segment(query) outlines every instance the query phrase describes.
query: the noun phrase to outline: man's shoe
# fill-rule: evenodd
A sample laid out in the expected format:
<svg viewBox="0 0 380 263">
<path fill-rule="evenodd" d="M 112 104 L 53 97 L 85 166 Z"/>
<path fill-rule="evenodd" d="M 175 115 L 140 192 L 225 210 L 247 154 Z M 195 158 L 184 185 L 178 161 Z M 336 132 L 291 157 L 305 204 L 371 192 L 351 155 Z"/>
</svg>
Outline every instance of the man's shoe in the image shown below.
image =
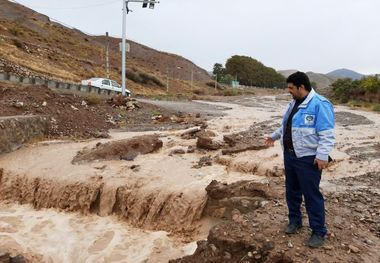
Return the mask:
<svg viewBox="0 0 380 263">
<path fill-rule="evenodd" d="M 285 229 L 285 233 L 288 234 L 296 234 L 298 230 L 302 227 L 302 224 L 295 224 L 291 223 L 293 224 L 288 224 L 286 228 Z"/>
<path fill-rule="evenodd" d="M 324 243 L 325 239 L 324 237 L 319 235 L 315 233 L 312 233 L 312 234 L 309 240 L 308 241 L 308 246 L 313 248 L 317 248 L 322 246 Z"/>
</svg>

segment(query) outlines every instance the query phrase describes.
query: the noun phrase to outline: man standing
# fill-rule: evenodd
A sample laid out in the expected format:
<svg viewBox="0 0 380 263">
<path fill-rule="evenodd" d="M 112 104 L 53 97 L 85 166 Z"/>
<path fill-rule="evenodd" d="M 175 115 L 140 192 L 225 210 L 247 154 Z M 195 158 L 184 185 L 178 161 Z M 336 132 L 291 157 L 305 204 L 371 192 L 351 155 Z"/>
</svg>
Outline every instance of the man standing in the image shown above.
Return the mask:
<svg viewBox="0 0 380 263">
<path fill-rule="evenodd" d="M 324 199 L 319 189 L 322 171 L 327 167 L 330 153 L 333 148 L 335 140 L 334 133 L 334 113 L 332 104 L 325 98 L 318 94 L 312 89 L 308 76 L 302 72 L 297 72 L 287 77 L 288 90 L 294 99 L 288 105 L 287 109 L 282 122 L 282 126 L 266 139 L 265 144 L 268 146 L 274 146 L 274 141 L 280 139 L 284 154 L 284 160 L 286 183 L 286 197 L 289 213 L 289 223 L 285 230 L 285 234 L 295 234 L 302 226 L 302 215 L 300 210 L 303 196 L 309 220 L 309 224 L 312 231 L 312 235 L 308 241 L 308 245 L 315 248 L 323 245 L 325 236 L 327 232 L 325 225 L 325 216 Z"/>
</svg>

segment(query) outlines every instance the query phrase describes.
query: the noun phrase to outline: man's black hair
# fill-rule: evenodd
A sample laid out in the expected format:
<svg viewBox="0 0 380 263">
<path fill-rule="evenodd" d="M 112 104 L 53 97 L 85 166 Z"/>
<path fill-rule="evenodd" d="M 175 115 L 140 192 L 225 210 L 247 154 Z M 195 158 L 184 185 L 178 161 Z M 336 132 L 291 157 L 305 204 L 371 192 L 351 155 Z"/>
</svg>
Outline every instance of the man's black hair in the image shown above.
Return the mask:
<svg viewBox="0 0 380 263">
<path fill-rule="evenodd" d="M 311 91 L 311 85 L 310 81 L 308 77 L 304 72 L 299 72 L 299 71 L 297 72 L 292 74 L 288 77 L 286 81 L 287 83 L 291 83 L 295 86 L 299 88 L 301 85 L 305 85 L 304 86 L 307 91 Z"/>
</svg>

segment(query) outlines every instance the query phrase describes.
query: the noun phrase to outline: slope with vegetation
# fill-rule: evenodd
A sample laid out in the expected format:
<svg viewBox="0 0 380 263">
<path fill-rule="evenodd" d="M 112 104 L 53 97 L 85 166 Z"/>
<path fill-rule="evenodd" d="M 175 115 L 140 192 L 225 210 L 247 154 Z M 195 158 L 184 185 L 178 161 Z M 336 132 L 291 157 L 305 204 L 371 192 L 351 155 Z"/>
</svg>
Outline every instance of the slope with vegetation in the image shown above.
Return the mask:
<svg viewBox="0 0 380 263">
<path fill-rule="evenodd" d="M 48 17 L 19 4 L 4 0 L 0 0 L 0 71 L 10 72 L 20 75 L 75 82 L 92 77 L 106 77 L 105 63 L 106 57 L 105 47 L 109 41 L 110 78 L 120 82 L 121 78 L 121 56 L 119 50 L 120 38 L 87 35 L 76 29 L 69 28 L 53 21 Z M 190 82 L 191 76 L 193 71 L 194 86 L 200 89 L 207 89 L 205 83 L 211 80 L 207 72 L 190 61 L 182 57 L 176 55 L 158 51 L 128 40 L 131 46 L 131 52 L 127 54 L 127 86 L 136 94 L 166 94 L 166 85 L 169 84 L 169 94 L 179 94 L 190 93 L 192 89 Z"/>
</svg>

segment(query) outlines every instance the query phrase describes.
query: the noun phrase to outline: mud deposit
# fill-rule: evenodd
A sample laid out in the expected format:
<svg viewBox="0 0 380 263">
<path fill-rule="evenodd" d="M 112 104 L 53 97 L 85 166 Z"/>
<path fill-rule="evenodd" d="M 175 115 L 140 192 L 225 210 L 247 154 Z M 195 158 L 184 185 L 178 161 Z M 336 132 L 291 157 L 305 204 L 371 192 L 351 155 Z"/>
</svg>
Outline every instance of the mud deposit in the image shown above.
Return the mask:
<svg viewBox="0 0 380 263">
<path fill-rule="evenodd" d="M 285 236 L 282 231 L 287 222 L 284 188 L 282 153 L 278 143 L 272 148 L 262 147 L 262 139 L 279 126 L 285 100 L 272 96 L 239 98 L 233 103 L 200 102 L 188 104 L 186 108 L 180 103 L 171 104 L 168 108 L 177 113 L 170 123 L 187 122 L 188 111 L 202 104 L 202 114 L 212 111 L 206 124 L 199 122 L 197 127 L 186 130 L 163 130 L 159 132 L 136 132 L 110 131 L 110 138 L 85 140 L 80 142 L 66 141 L 46 141 L 27 145 L 17 151 L 0 156 L 0 253 L 9 253 L 12 257 L 21 255 L 31 262 L 126 262 L 130 263 L 149 262 L 225 262 L 229 263 L 256 262 L 380 262 L 379 215 L 379 174 L 380 160 L 377 149 L 380 138 L 380 119 L 378 114 L 351 110 L 338 106 L 335 111 L 351 118 L 353 113 L 369 121 L 347 127 L 347 122 L 337 121 L 337 146 L 332 155 L 335 161 L 324 173 L 321 186 L 326 199 L 327 226 L 329 231 L 325 247 L 313 250 L 304 245 L 310 234 L 306 218 L 298 235 Z M 206 147 L 196 147 L 200 137 L 207 138 L 203 142 Z M 160 118 L 153 120 L 160 129 Z"/>
</svg>

